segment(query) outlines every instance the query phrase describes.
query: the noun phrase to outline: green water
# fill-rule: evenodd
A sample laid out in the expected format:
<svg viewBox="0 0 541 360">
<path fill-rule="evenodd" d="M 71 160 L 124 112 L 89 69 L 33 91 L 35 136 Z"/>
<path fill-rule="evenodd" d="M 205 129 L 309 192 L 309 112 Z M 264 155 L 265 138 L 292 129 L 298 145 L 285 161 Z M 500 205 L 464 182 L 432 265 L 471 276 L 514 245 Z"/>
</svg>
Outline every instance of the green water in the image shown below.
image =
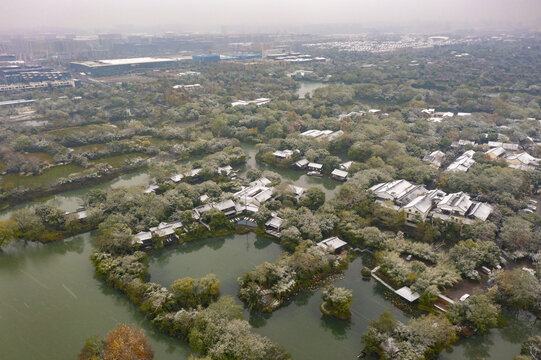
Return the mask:
<svg viewBox="0 0 541 360">
<path fill-rule="evenodd" d="M 0 212 L 0 220 L 4 220 L 9 219 L 14 211 L 24 208 L 32 209 L 38 205 L 45 203 L 56 206 L 65 211 L 76 211 L 82 204 L 82 197 L 92 189 L 105 189 L 111 187 L 113 188 L 121 186 L 147 185 L 149 180 L 149 175 L 141 171 L 130 174 L 121 176 L 113 180 L 100 184 L 80 189 L 60 193 L 43 202 L 28 202 L 14 206 L 6 210 Z"/>
<path fill-rule="evenodd" d="M 220 279 L 220 293 L 236 296 L 239 288 L 236 281 L 237 277 L 252 269 L 265 261 L 272 262 L 276 260 L 282 251 L 278 243 L 269 238 L 259 237 L 252 233 L 198 241 L 171 248 L 162 249 L 149 257 L 149 270 L 151 277 L 151 281 L 159 283 L 167 287 L 175 280 L 187 276 L 195 278 L 202 277 L 209 273 L 214 273 Z"/>
<path fill-rule="evenodd" d="M 306 188 L 306 189 L 313 186 L 319 187 L 326 195 L 327 200 L 333 197 L 339 189 L 339 185 L 344 183 L 334 180 L 326 175 L 322 177 L 314 177 L 306 175 L 307 171 L 305 170 L 284 169 L 280 169 L 272 167 L 260 162 L 256 162 L 255 156 L 257 152 L 256 146 L 249 144 L 242 144 L 241 146 L 248 155 L 247 164 L 240 170 L 240 175 L 244 175 L 249 168 L 258 168 L 262 171 L 269 170 L 280 174 L 284 182 L 291 183 Z"/>
<path fill-rule="evenodd" d="M 299 97 L 299 99 L 303 99 L 305 98 L 305 94 L 309 93 L 311 97 L 313 95 L 313 91 L 319 88 L 326 86 L 327 84 L 321 82 L 303 81 L 299 81 L 299 85 L 300 85 L 299 89 L 297 89 L 296 93 Z"/>
<path fill-rule="evenodd" d="M 3 187 L 6 187 L 7 184 L 11 184 L 15 187 L 21 186 L 28 187 L 33 187 L 37 186 L 50 184 L 56 181 L 60 178 L 69 176 L 71 174 L 75 173 L 80 172 L 85 169 L 79 166 L 68 164 L 70 165 L 64 165 L 51 167 L 44 170 L 41 174 L 33 176 L 21 176 L 17 174 L 8 174 L 3 176 Z"/>
<path fill-rule="evenodd" d="M 137 308 L 124 297 L 94 277 L 94 270 L 89 260 L 93 245 L 90 234 L 44 246 L 33 245 L 22 248 L 19 244 L 10 246 L 4 253 L 0 252 L 0 311 L 0 360 L 34 359 L 75 359 L 85 339 L 93 335 L 103 336 L 119 322 L 134 324 L 145 330 L 156 354 L 156 359 L 187 359 L 190 352 L 186 344 L 155 331 Z M 356 259 L 336 285 L 353 289 L 355 301 L 352 306 L 352 320 L 344 322 L 323 317 L 320 312 L 321 290 L 302 293 L 272 314 L 245 313 L 255 331 L 281 344 L 298 360 L 327 359 L 354 359 L 361 349 L 360 336 L 371 320 L 376 319 L 385 310 L 391 311 L 400 320 L 407 320 L 406 316 L 383 297 L 381 286 L 360 277 L 361 259 Z M 274 261 L 282 251 L 275 241 L 250 234 L 203 240 L 154 252 L 149 256 L 151 280 L 168 287 L 175 279 L 187 276 L 199 277 L 212 272 L 220 278 L 222 294 L 235 295 L 238 289 L 236 282 L 238 276 L 264 261 Z M 521 343 L 529 336 L 541 332 L 541 323 L 525 312 L 505 312 L 509 327 L 494 330 L 488 335 L 477 336 L 461 341 L 453 347 L 453 351 L 439 356 L 443 360 L 510 359 L 519 353 Z M 67 211 L 72 211 L 81 205 L 81 198 L 89 189 L 134 185 L 146 185 L 150 179 L 144 171 L 120 177 L 110 182 L 79 190 L 62 193 L 47 201 Z M 320 186 L 330 198 L 339 188 L 340 183 L 326 177 L 316 178 L 306 176 L 304 172 L 291 170 L 272 170 L 279 172 L 287 180 L 304 187 Z M 30 202 L 0 213 L 0 220 L 8 218 L 15 209 L 25 207 L 33 208 L 38 203 Z M 243 145 L 250 157 L 245 170 L 255 166 L 255 147 Z"/>
<path fill-rule="evenodd" d="M 137 308 L 130 303 L 128 299 L 106 285 L 100 280 L 94 277 L 94 270 L 89 258 L 93 247 L 89 233 L 73 239 L 35 248 L 16 249 L 12 245 L 8 250 L 8 254 L 0 253 L 0 303 L 0 358 L 4 360 L 39 359 L 71 360 L 75 359 L 86 338 L 95 335 L 104 336 L 118 323 L 134 324 L 143 329 L 146 333 L 158 359 L 186 359 L 190 352 L 187 345 L 155 331 Z"/>
<path fill-rule="evenodd" d="M 93 335 L 103 336 L 119 322 L 134 324 L 145 330 L 158 359 L 187 359 L 190 352 L 186 344 L 155 331 L 139 310 L 123 296 L 96 278 L 89 257 L 94 246 L 89 233 L 75 238 L 44 246 L 32 246 L 21 248 L 20 244 L 13 245 L 0 254 L 0 285 L 4 290 L 0 292 L 0 345 L 2 360 L 35 359 L 74 359 L 85 339 Z M 336 281 L 335 285 L 353 288 L 355 301 L 352 306 L 352 319 L 346 322 L 327 318 L 320 313 L 321 289 L 303 293 L 272 314 L 245 313 L 255 331 L 281 344 L 298 360 L 325 359 L 354 359 L 361 349 L 360 336 L 371 320 L 376 319 L 385 310 L 390 311 L 400 320 L 407 320 L 406 316 L 383 297 L 381 287 L 372 280 L 363 280 L 360 275 L 363 260 L 357 259 L 352 263 L 342 279 Z M 167 286 L 176 279 L 187 276 L 200 277 L 211 271 L 219 277 L 223 294 L 237 294 L 236 277 L 263 261 L 272 261 L 280 254 L 280 247 L 274 241 L 251 234 L 205 240 L 164 249 L 149 255 L 151 280 Z M 490 335 L 474 337 L 458 343 L 453 352 L 442 354 L 441 360 L 477 359 L 481 356 L 492 359 L 510 359 L 519 352 L 520 344 L 528 335 L 541 332 L 538 323 L 525 313 L 507 312 L 509 327 L 492 331 Z"/>
</svg>

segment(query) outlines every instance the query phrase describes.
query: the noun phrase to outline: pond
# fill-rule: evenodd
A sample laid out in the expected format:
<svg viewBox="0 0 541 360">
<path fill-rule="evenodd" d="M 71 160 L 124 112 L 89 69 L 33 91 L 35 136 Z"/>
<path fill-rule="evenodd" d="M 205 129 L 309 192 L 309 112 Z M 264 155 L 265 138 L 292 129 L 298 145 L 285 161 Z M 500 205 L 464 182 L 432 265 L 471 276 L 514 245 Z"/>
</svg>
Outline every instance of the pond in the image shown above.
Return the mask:
<svg viewBox="0 0 541 360">
<path fill-rule="evenodd" d="M 315 177 L 306 175 L 307 171 L 305 170 L 283 169 L 272 167 L 260 162 L 256 162 L 255 156 L 257 152 L 255 145 L 242 143 L 241 146 L 248 155 L 247 164 L 241 168 L 240 175 L 244 176 L 249 168 L 257 168 L 263 171 L 268 170 L 278 173 L 282 178 L 284 182 L 287 182 L 306 188 L 317 186 L 325 193 L 327 201 L 334 196 L 339 189 L 339 185 L 344 183 L 334 180 L 326 175 L 322 177 Z"/>
<path fill-rule="evenodd" d="M 44 246 L 10 246 L 8 254 L 0 252 L 0 287 L 10 290 L 0 292 L 0 346 L 3 360 L 30 359 L 74 359 L 86 339 L 93 335 L 103 336 L 119 322 L 134 324 L 145 330 L 156 354 L 156 359 L 187 359 L 190 351 L 186 344 L 155 331 L 137 308 L 130 303 L 127 299 L 95 277 L 89 258 L 94 245 L 90 233 L 76 238 Z M 344 286 L 353 289 L 355 301 L 352 306 L 352 320 L 344 322 L 323 317 L 320 311 L 321 289 L 302 293 L 271 314 L 250 313 L 247 309 L 244 314 L 257 332 L 284 346 L 297 360 L 328 359 L 354 359 L 361 349 L 360 337 L 372 319 L 376 319 L 385 310 L 390 311 L 400 320 L 406 321 L 408 317 L 383 298 L 382 288 L 373 281 L 363 280 L 360 275 L 363 259 L 357 259 L 350 265 L 343 278 L 335 282 L 335 286 Z M 149 257 L 151 280 L 167 287 L 176 279 L 188 276 L 199 277 L 214 272 L 220 280 L 222 294 L 236 295 L 238 288 L 236 281 L 238 276 L 265 261 L 273 262 L 282 250 L 274 240 L 249 234 L 202 240 L 153 252 Z M 488 335 L 481 335 L 460 341 L 452 350 L 439 356 L 445 360 L 472 360 L 482 357 L 494 359 L 509 359 L 518 354 L 522 341 L 533 334 L 541 333 L 540 322 L 535 322 L 532 316 L 522 312 L 505 312 L 509 327 L 494 330 Z M 148 184 L 149 178 L 146 172 L 141 171 L 98 185 L 57 195 L 46 201 L 67 211 L 74 211 L 80 206 L 82 197 L 89 189 Z M 281 174 L 285 179 L 303 187 L 318 186 L 324 190 L 328 198 L 334 195 L 341 183 L 328 178 L 313 178 L 300 171 L 270 169 Z M 255 146 L 243 145 L 250 157 L 242 172 L 251 167 L 267 168 L 255 162 Z M 24 207 L 31 208 L 40 203 L 33 202 L 20 205 L 0 213 L 0 219 L 8 219 L 14 210 Z"/>
<path fill-rule="evenodd" d="M 299 97 L 299 99 L 305 99 L 305 95 L 308 93 L 311 97 L 313 95 L 313 91 L 316 90 L 316 89 L 329 85 L 321 82 L 311 81 L 300 81 L 298 82 L 300 86 L 296 91 L 296 93 Z"/>
<path fill-rule="evenodd" d="M 81 189 L 73 190 L 60 193 L 53 196 L 44 201 L 36 201 L 28 202 L 11 207 L 8 209 L 0 212 L 0 220 L 5 220 L 9 219 L 14 211 L 24 208 L 31 209 L 43 203 L 53 205 L 65 211 L 71 212 L 77 210 L 82 204 L 84 195 L 94 189 L 105 189 L 110 187 L 113 188 L 123 186 L 148 185 L 149 177 L 145 171 L 140 171 L 121 176 L 110 181 Z"/>
<path fill-rule="evenodd" d="M 156 359 L 186 359 L 190 353 L 188 346 L 154 330 L 139 309 L 132 305 L 128 299 L 94 276 L 94 269 L 89 259 L 93 246 L 89 233 L 75 238 L 45 246 L 20 248 L 10 245 L 8 254 L 0 252 L 0 285 L 4 290 L 0 292 L 0 346 L 3 360 L 31 359 L 36 360 L 75 360 L 86 338 L 96 335 L 103 337 L 118 323 L 134 324 L 144 329 L 155 352 Z"/>
<path fill-rule="evenodd" d="M 220 281 L 220 293 L 235 296 L 239 288 L 236 281 L 238 277 L 263 262 L 274 262 L 282 252 L 280 245 L 272 239 L 258 236 L 253 233 L 230 236 L 196 241 L 154 252 L 149 258 L 149 266 L 150 280 L 159 283 L 168 288 L 175 280 L 185 277 L 199 278 L 211 273 L 215 274 Z"/>
<path fill-rule="evenodd" d="M 128 299 L 96 278 L 89 257 L 94 246 L 90 233 L 75 238 L 44 246 L 12 244 L 5 253 L 0 253 L 0 287 L 10 290 L 0 292 L 0 346 L 3 360 L 34 359 L 74 359 L 87 338 L 94 335 L 103 336 L 118 323 L 134 324 L 145 331 L 158 359 L 187 359 L 190 353 L 188 344 L 161 334 L 151 327 L 141 311 L 130 303 Z M 398 320 L 406 321 L 408 317 L 383 298 L 382 287 L 372 280 L 363 280 L 360 275 L 363 259 L 358 259 L 351 263 L 343 278 L 334 282 L 335 286 L 344 286 L 353 290 L 352 320 L 345 322 L 324 317 L 320 312 L 321 289 L 302 293 L 271 314 L 250 313 L 247 309 L 244 314 L 257 332 L 281 344 L 298 360 L 327 359 L 354 359 L 361 349 L 360 336 L 371 320 L 378 318 L 383 311 L 391 311 Z M 176 279 L 187 276 L 199 277 L 211 272 L 216 273 L 221 282 L 222 294 L 235 295 L 238 289 L 236 282 L 238 276 L 264 261 L 274 261 L 280 254 L 280 246 L 272 240 L 250 233 L 197 241 L 156 251 L 149 256 L 151 280 L 167 286 Z M 532 334 L 541 333 L 538 323 L 524 313 L 507 312 L 509 327 L 492 331 L 489 335 L 475 337 L 459 342 L 453 352 L 441 355 L 444 360 L 475 359 L 482 356 L 493 359 L 509 359 L 518 354 L 521 342 Z"/>
</svg>

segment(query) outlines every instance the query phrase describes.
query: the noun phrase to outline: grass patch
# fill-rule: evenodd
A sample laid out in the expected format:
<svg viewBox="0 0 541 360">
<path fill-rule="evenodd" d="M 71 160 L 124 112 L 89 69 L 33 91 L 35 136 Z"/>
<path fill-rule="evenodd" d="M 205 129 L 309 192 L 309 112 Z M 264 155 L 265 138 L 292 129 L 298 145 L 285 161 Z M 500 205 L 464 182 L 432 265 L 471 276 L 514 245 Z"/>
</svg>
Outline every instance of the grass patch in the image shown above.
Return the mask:
<svg viewBox="0 0 541 360">
<path fill-rule="evenodd" d="M 130 159 L 139 158 L 148 158 L 148 155 L 141 153 L 129 153 L 131 154 L 126 154 L 115 156 L 102 158 L 94 160 L 91 163 L 93 164 L 104 163 L 108 164 L 114 168 L 118 168 L 123 166 L 126 160 Z"/>
<path fill-rule="evenodd" d="M 55 183 L 60 178 L 69 176 L 71 174 L 79 172 L 83 170 L 83 168 L 79 166 L 68 164 L 70 165 L 65 165 L 52 167 L 45 170 L 40 175 L 26 176 L 21 176 L 17 174 L 8 174 L 3 177 L 2 189 L 7 189 L 21 186 L 29 188 L 41 186 Z"/>
</svg>

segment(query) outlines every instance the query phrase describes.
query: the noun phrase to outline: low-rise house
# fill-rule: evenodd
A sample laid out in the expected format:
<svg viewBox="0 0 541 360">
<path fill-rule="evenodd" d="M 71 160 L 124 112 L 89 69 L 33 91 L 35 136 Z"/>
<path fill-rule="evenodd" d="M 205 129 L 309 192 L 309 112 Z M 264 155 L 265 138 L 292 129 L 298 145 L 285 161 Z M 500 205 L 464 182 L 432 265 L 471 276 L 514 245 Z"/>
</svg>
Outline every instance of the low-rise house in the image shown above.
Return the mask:
<svg viewBox="0 0 541 360">
<path fill-rule="evenodd" d="M 265 224 L 266 233 L 279 238 L 281 237 L 281 228 L 283 221 L 284 220 L 278 217 L 274 216 L 268 220 Z"/>
<path fill-rule="evenodd" d="M 278 159 L 286 159 L 290 158 L 293 154 L 294 152 L 291 150 L 278 150 L 273 153 L 273 155 Z"/>
<path fill-rule="evenodd" d="M 236 206 L 232 199 L 228 199 L 218 203 L 214 204 L 214 207 L 222 212 L 227 216 L 235 215 L 237 212 Z"/>
<path fill-rule="evenodd" d="M 341 121 L 348 118 L 354 118 L 361 117 L 365 115 L 365 111 L 361 111 L 357 112 L 353 111 L 352 112 L 345 114 L 340 114 L 338 117 L 338 121 Z"/>
<path fill-rule="evenodd" d="M 228 176 L 235 172 L 233 169 L 230 165 L 229 165 L 222 167 L 218 167 L 218 174 Z"/>
<path fill-rule="evenodd" d="M 261 178 L 250 183 L 250 185 L 237 192 L 232 196 L 244 205 L 253 204 L 257 206 L 271 199 L 273 195 L 274 188 L 269 186 L 271 182 L 265 178 Z"/>
<path fill-rule="evenodd" d="M 383 201 L 390 200 L 400 207 L 409 203 L 418 196 L 424 195 L 427 191 L 422 185 L 413 184 L 406 180 L 401 179 L 386 183 L 381 183 L 373 186 L 369 189 L 373 192 L 378 200 Z"/>
<path fill-rule="evenodd" d="M 336 237 L 331 237 L 322 241 L 318 243 L 317 242 L 317 246 L 329 252 L 334 254 L 339 253 L 347 246 L 347 243 L 344 241 L 335 236 Z"/>
<path fill-rule="evenodd" d="M 164 239 L 166 243 L 170 243 L 174 241 L 178 240 L 178 236 L 175 231 L 175 230 L 183 227 L 182 222 L 178 221 L 179 222 L 170 223 L 162 222 L 156 227 L 152 227 L 149 229 L 153 236 Z"/>
<path fill-rule="evenodd" d="M 342 170 L 346 171 L 349 170 L 349 169 L 353 163 L 353 161 L 349 161 L 342 163 L 339 165 L 339 169 Z"/>
<path fill-rule="evenodd" d="M 467 172 L 471 166 L 472 166 L 477 162 L 473 159 L 473 155 L 476 153 L 472 150 L 469 150 L 459 157 L 452 163 L 447 167 L 448 172 L 449 171 L 460 171 Z"/>
<path fill-rule="evenodd" d="M 156 184 L 150 184 L 144 191 L 145 194 L 148 194 L 153 193 L 160 187 Z"/>
<path fill-rule="evenodd" d="M 145 247 L 152 246 L 152 233 L 149 231 L 143 231 L 134 235 L 133 239 L 133 243 Z"/>
<path fill-rule="evenodd" d="M 174 175 L 170 177 L 171 181 L 175 182 L 173 183 L 177 183 L 181 182 L 184 177 L 184 175 L 182 174 L 177 174 L 175 175 Z"/>
<path fill-rule="evenodd" d="M 468 194 L 461 192 L 456 193 L 452 193 L 445 196 L 437 205 L 438 211 L 446 215 L 465 217 L 468 211 L 473 203 L 470 198 Z"/>
<path fill-rule="evenodd" d="M 305 169 L 309 163 L 310 162 L 306 159 L 303 159 L 296 162 L 295 162 L 294 166 L 299 169 Z"/>
<path fill-rule="evenodd" d="M 343 131 L 341 130 L 334 132 L 331 130 L 318 130 L 312 129 L 314 130 L 308 130 L 300 134 L 300 136 L 312 138 L 320 140 L 331 140 L 343 134 Z"/>
<path fill-rule="evenodd" d="M 343 170 L 338 169 L 334 169 L 331 173 L 331 177 L 334 179 L 341 181 L 347 181 L 348 177 L 348 172 Z"/>
<path fill-rule="evenodd" d="M 472 146 L 472 147 L 477 145 L 474 141 L 459 139 L 461 140 L 455 141 L 451 144 L 451 147 L 455 148 L 468 146 Z"/>
<path fill-rule="evenodd" d="M 202 205 L 198 207 L 193 210 L 194 214 L 194 218 L 197 220 L 201 219 L 202 215 L 207 212 L 214 208 L 224 213 L 224 215 L 229 216 L 236 215 L 238 212 L 237 204 L 233 200 L 229 199 L 216 203 L 210 203 Z"/>
<path fill-rule="evenodd" d="M 490 160 L 492 161 L 495 160 L 501 156 L 505 154 L 505 149 L 502 147 L 495 147 L 485 152 L 486 157 Z"/>
<path fill-rule="evenodd" d="M 406 216 L 406 220 L 411 223 L 415 223 L 418 221 L 425 221 L 433 207 L 439 203 L 446 195 L 446 193 L 440 190 L 431 190 L 425 194 L 417 197 L 407 204 L 403 206 L 401 210 L 405 212 Z"/>
<path fill-rule="evenodd" d="M 493 207 L 488 204 L 480 202 L 473 202 L 473 204 L 466 215 L 470 218 L 475 218 L 484 221 L 488 220 L 487 219 L 493 211 Z"/>
<path fill-rule="evenodd" d="M 440 168 L 442 162 L 445 157 L 445 153 L 439 150 L 435 151 L 430 154 L 423 157 L 423 161 L 425 161 L 429 162 L 432 166 L 436 168 Z"/>
<path fill-rule="evenodd" d="M 537 168 L 541 163 L 541 159 L 536 158 L 532 156 L 525 152 L 517 154 L 513 154 L 506 156 L 505 160 L 509 167 L 522 170 L 533 170 Z"/>
<path fill-rule="evenodd" d="M 289 184 L 287 188 L 289 190 L 295 194 L 296 201 L 297 200 L 299 200 L 306 191 L 306 189 L 302 187 L 291 184 Z"/>
<path fill-rule="evenodd" d="M 268 103 L 272 100 L 268 98 L 258 98 L 254 100 L 249 100 L 247 101 L 243 100 L 239 100 L 231 103 L 231 104 L 233 107 L 240 106 L 245 106 L 250 104 L 254 104 L 258 106 L 260 106 Z"/>
<path fill-rule="evenodd" d="M 457 115 L 459 117 L 468 117 L 472 115 L 472 113 L 466 112 L 458 112 Z"/>
<path fill-rule="evenodd" d="M 422 108 L 421 113 L 428 115 L 433 115 L 435 113 L 435 109 L 431 108 L 427 109 L 423 109 Z"/>
<path fill-rule="evenodd" d="M 322 170 L 323 165 L 318 163 L 309 163 L 307 166 L 308 170 L 312 171 L 321 172 Z"/>
<path fill-rule="evenodd" d="M 409 302 L 411 303 L 415 301 L 420 298 L 420 294 L 411 290 L 411 288 L 405 286 L 395 291 L 395 293 L 405 299 Z"/>
</svg>

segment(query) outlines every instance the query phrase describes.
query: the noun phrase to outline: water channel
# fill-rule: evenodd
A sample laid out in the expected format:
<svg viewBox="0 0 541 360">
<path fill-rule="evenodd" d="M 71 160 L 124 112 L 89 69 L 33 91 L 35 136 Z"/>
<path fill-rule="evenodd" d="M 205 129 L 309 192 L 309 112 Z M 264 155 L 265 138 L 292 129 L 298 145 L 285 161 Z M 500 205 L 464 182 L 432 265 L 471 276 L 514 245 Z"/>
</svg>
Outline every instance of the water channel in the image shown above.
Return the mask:
<svg viewBox="0 0 541 360">
<path fill-rule="evenodd" d="M 95 277 L 89 258 L 94 246 L 91 233 L 44 246 L 13 244 L 0 253 L 0 323 L 0 358 L 4 360 L 33 359 L 75 359 L 86 338 L 95 335 L 103 336 L 119 322 L 134 324 L 145 330 L 158 359 L 186 359 L 190 353 L 188 345 L 155 331 L 139 310 L 126 298 Z M 255 331 L 284 346 L 297 360 L 328 359 L 354 359 L 361 349 L 360 336 L 370 322 L 386 310 L 390 311 L 400 320 L 406 321 L 408 317 L 383 298 L 382 287 L 359 277 L 363 260 L 359 258 L 352 263 L 342 279 L 336 281 L 336 285 L 353 289 L 355 300 L 351 308 L 353 316 L 350 322 L 344 322 L 323 317 L 320 312 L 321 290 L 302 293 L 272 314 L 244 313 Z M 167 248 L 150 254 L 150 280 L 168 286 L 176 279 L 187 276 L 198 277 L 213 272 L 220 278 L 222 294 L 235 295 L 238 289 L 236 282 L 238 276 L 264 261 L 274 261 L 281 252 L 280 246 L 270 239 L 257 237 L 252 233 L 199 241 L 189 244 Z M 492 330 L 489 335 L 480 335 L 458 342 L 451 352 L 443 353 L 439 358 L 447 360 L 487 358 L 499 360 L 510 359 L 519 353 L 521 344 L 528 336 L 541 333 L 541 323 L 525 312 L 506 312 L 505 316 L 509 324 L 506 328 Z M 290 182 L 306 187 L 315 185 L 323 188 L 328 198 L 333 196 L 341 184 L 328 178 L 310 178 L 302 172 L 274 169 Z M 68 211 L 75 210 L 80 204 L 80 199 L 90 188 L 59 194 L 47 201 Z M 91 188 L 103 188 L 127 185 L 144 185 L 148 183 L 148 175 L 140 171 Z M 255 147 L 243 145 L 250 156 L 246 168 L 255 167 Z M 8 218 L 14 209 L 33 206 L 37 203 L 27 203 L 3 212 L 1 218 Z"/>
</svg>

